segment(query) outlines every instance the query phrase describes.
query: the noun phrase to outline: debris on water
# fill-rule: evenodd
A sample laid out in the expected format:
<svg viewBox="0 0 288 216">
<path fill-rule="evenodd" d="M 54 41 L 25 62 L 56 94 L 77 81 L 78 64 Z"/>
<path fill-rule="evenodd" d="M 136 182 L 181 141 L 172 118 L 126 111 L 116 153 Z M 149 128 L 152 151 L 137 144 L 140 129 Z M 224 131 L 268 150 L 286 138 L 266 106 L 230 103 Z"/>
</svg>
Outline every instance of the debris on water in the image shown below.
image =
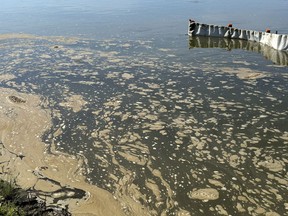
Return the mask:
<svg viewBox="0 0 288 216">
<path fill-rule="evenodd" d="M 23 99 L 17 96 L 9 96 L 9 100 L 12 102 L 20 104 L 22 103 L 26 103 L 27 102 Z"/>
<path fill-rule="evenodd" d="M 158 48 L 150 41 L 127 41 L 105 40 L 101 41 L 54 38 L 19 38 L 5 43 L 1 40 L 0 66 L 5 69 L 5 73 L 0 75 L 0 84 L 2 89 L 15 89 L 15 93 L 1 95 L 0 113 L 2 119 L 22 120 L 15 110 L 32 103 L 27 95 L 36 94 L 41 98 L 40 106 L 51 111 L 52 124 L 46 122 L 45 130 L 48 134 L 37 134 L 34 138 L 38 140 L 44 139 L 47 153 L 55 148 L 55 152 L 73 156 L 73 160 L 81 159 L 82 163 L 78 168 L 91 184 L 109 191 L 127 212 L 140 209 L 151 214 L 201 215 L 220 214 L 224 215 L 245 214 L 266 214 L 274 214 L 283 213 L 287 207 L 285 200 L 287 180 L 286 170 L 287 155 L 288 133 L 285 124 L 288 115 L 287 106 L 287 87 L 288 77 L 285 68 L 261 65 L 247 59 L 241 50 L 242 55 L 233 55 L 233 59 L 225 53 L 217 52 L 217 57 L 208 55 L 203 58 L 184 55 L 172 49 Z M 24 143 L 31 140 L 26 138 L 10 146 L 19 152 L 25 152 L 25 160 L 29 159 Z M 60 163 L 40 172 L 59 172 Z M 13 128 L 7 135 L 12 141 L 19 132 Z M 39 180 L 37 187 L 41 188 L 48 183 Z M 64 195 L 59 192 L 56 197 Z M 182 201 L 189 197 L 188 202 Z"/>
<path fill-rule="evenodd" d="M 195 191 L 192 191 L 188 193 L 189 198 L 193 199 L 208 200 L 217 200 L 219 197 L 219 193 L 216 189 L 210 188 L 206 188 L 204 189 L 199 189 Z"/>
</svg>

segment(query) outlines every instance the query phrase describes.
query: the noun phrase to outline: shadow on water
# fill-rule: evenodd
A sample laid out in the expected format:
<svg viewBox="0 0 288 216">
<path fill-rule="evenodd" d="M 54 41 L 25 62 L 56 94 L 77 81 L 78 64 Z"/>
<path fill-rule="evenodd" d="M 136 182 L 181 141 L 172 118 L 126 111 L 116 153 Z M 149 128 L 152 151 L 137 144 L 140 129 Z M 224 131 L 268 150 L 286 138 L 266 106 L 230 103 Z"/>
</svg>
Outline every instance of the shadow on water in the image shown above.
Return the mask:
<svg viewBox="0 0 288 216">
<path fill-rule="evenodd" d="M 288 66 L 288 52 L 283 51 L 279 51 L 267 46 L 251 41 L 240 40 L 224 38 L 208 37 L 201 36 L 197 36 L 195 37 L 189 37 L 189 49 L 198 48 L 219 48 L 228 49 L 226 50 L 230 51 L 233 49 L 241 49 L 256 52 L 261 54 L 267 59 L 278 65 Z"/>
</svg>

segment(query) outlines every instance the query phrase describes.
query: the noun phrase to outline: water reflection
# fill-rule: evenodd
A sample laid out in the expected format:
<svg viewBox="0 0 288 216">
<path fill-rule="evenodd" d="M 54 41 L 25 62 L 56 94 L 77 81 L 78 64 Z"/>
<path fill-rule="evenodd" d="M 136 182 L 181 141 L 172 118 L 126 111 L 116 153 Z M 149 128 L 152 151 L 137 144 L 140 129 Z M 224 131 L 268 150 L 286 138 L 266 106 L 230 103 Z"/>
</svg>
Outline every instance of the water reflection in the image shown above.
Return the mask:
<svg viewBox="0 0 288 216">
<path fill-rule="evenodd" d="M 198 37 L 189 37 L 189 49 L 196 48 L 219 48 L 228 49 L 226 50 L 230 51 L 233 49 L 241 49 L 255 52 L 260 53 L 267 59 L 271 61 L 276 64 L 281 65 L 287 66 L 288 64 L 288 52 L 280 51 L 274 49 L 270 47 L 252 41 L 240 40 L 231 39 L 225 38 L 205 37 L 201 36 L 196 36 Z"/>
</svg>

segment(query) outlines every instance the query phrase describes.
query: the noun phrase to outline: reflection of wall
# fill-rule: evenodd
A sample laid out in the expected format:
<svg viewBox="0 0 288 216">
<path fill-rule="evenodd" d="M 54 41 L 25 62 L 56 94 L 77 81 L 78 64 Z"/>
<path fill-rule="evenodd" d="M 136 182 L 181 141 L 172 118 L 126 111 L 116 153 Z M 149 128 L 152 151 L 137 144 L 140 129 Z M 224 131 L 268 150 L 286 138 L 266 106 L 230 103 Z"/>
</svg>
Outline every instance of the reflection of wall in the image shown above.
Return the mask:
<svg viewBox="0 0 288 216">
<path fill-rule="evenodd" d="M 211 25 L 196 23 L 190 21 L 189 23 L 188 30 L 188 34 L 191 36 L 203 36 L 216 37 L 225 38 L 238 39 L 258 42 L 269 46 L 274 48 L 275 49 L 279 50 L 288 51 L 288 35 L 275 34 L 271 33 L 262 32 L 247 30 L 238 29 L 230 27 Z"/>
<path fill-rule="evenodd" d="M 288 66 L 288 52 L 276 50 L 268 46 L 258 43 L 251 41 L 242 40 L 225 38 L 214 37 L 192 36 L 194 37 L 189 37 L 189 48 L 223 48 L 228 50 L 235 49 L 242 49 L 255 52 L 260 53 L 266 58 L 270 60 L 276 64 Z"/>
</svg>

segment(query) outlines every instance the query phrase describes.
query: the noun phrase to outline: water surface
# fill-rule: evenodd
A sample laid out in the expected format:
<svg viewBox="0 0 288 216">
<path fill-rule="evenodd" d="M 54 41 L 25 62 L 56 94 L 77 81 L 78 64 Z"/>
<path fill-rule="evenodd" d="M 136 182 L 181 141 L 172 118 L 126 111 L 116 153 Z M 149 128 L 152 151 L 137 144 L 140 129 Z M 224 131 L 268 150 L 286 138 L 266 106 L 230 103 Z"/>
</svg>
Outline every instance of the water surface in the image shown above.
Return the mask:
<svg viewBox="0 0 288 216">
<path fill-rule="evenodd" d="M 287 150 L 288 138 L 287 99 L 288 93 L 287 54 L 276 53 L 276 62 L 273 50 L 263 46 L 246 50 L 241 46 L 206 48 L 211 46 L 193 42 L 185 35 L 187 18 L 193 17 L 201 22 L 220 24 L 233 23 L 241 28 L 262 30 L 267 27 L 287 33 L 286 13 L 287 1 L 277 1 L 270 5 L 270 1 L 237 2 L 208 0 L 204 1 L 121 1 L 74 1 L 16 1 L 5 2 L 1 8 L 1 33 L 15 33 L 20 32 L 43 35 L 39 37 L 32 36 L 11 38 L 5 37 L 0 41 L 0 83 L 1 87 L 12 88 L 20 92 L 40 95 L 53 116 L 53 125 L 42 138 L 48 146 L 56 145 L 56 150 L 85 158 L 87 181 L 110 192 L 122 205 L 127 215 L 134 213 L 130 200 L 142 206 L 152 215 L 284 215 L 287 210 Z"/>
<path fill-rule="evenodd" d="M 1 26 L 0 33 L 16 33 L 20 32 L 29 33 L 40 35 L 57 35 L 82 36 L 96 38 L 126 37 L 130 38 L 157 37 L 165 38 L 170 37 L 175 38 L 177 35 L 186 33 L 186 22 L 190 17 L 202 23 L 225 25 L 229 23 L 233 23 L 235 27 L 263 31 L 267 28 L 280 33 L 288 33 L 287 23 L 283 21 L 288 19 L 287 11 L 288 7 L 287 0 L 277 0 L 272 3 L 268 0 L 242 1 L 234 1 L 222 0 L 221 2 L 214 0 L 182 0 L 178 1 L 174 0 L 159 0 L 155 1 L 149 0 L 124 0 L 120 2 L 115 0 L 106 1 L 100 0 L 96 2 L 92 0 L 83 0 L 59 1 L 55 0 L 45 1 L 26 0 L 26 1 L 11 0 L 2 2 L 0 10 L 1 14 L 0 22 Z"/>
</svg>

